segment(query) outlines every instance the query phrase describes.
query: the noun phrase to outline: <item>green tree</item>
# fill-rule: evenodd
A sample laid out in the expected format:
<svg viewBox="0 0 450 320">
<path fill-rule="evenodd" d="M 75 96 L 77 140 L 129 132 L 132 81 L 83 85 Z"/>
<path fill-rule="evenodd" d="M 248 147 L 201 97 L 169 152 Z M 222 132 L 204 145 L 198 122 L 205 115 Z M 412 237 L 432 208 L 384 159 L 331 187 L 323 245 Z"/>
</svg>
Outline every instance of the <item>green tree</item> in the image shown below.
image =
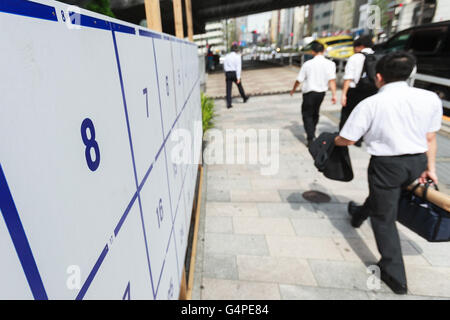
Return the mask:
<svg viewBox="0 0 450 320">
<path fill-rule="evenodd" d="M 85 8 L 88 10 L 96 12 L 102 14 L 112 17 L 116 17 L 115 16 L 110 7 L 110 1 L 108 0 L 91 0 L 86 4 Z"/>
</svg>

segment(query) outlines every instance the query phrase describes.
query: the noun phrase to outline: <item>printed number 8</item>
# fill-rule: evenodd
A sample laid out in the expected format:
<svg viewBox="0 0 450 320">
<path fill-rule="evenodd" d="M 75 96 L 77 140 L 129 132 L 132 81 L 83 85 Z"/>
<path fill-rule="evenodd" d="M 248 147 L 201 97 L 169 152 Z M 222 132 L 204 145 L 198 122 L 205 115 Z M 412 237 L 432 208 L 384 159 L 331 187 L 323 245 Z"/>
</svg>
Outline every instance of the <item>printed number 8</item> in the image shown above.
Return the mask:
<svg viewBox="0 0 450 320">
<path fill-rule="evenodd" d="M 86 161 L 88 166 L 91 171 L 95 171 L 98 167 L 100 162 L 100 153 L 98 144 L 95 138 L 95 130 L 94 126 L 92 122 L 89 118 L 83 120 L 81 127 L 81 134 L 83 142 L 86 146 L 85 153 Z M 95 154 L 95 161 L 92 160 L 91 155 L 91 148 L 94 148 Z M 87 136 L 87 128 L 90 132 L 90 140 Z"/>
</svg>

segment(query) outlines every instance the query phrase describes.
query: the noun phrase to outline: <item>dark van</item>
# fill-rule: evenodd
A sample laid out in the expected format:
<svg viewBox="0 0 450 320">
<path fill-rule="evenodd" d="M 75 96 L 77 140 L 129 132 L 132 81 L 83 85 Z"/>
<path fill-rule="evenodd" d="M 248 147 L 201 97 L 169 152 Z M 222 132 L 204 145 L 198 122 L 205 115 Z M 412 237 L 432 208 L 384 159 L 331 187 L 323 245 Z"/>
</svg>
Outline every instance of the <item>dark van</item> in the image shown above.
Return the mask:
<svg viewBox="0 0 450 320">
<path fill-rule="evenodd" d="M 450 79 L 450 21 L 422 25 L 404 30 L 396 34 L 386 42 L 375 46 L 374 50 L 378 53 L 382 54 L 399 50 L 404 50 L 413 53 L 417 59 L 417 73 L 441 78 Z M 448 85 L 427 82 L 416 80 L 415 86 L 436 92 L 443 100 L 450 101 L 450 89 Z"/>
</svg>

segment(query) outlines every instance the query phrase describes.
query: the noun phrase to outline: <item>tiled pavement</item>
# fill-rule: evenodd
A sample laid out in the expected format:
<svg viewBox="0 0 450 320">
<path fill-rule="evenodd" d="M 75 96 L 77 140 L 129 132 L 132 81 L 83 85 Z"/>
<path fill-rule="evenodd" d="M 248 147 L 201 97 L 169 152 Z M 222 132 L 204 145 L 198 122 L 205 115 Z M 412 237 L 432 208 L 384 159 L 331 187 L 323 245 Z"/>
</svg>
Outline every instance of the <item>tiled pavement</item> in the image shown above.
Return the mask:
<svg viewBox="0 0 450 320">
<path fill-rule="evenodd" d="M 300 68 L 293 66 L 287 66 L 285 67 L 270 67 L 262 69 L 243 70 L 241 76 L 244 89 L 247 95 L 251 95 L 270 94 L 285 93 L 290 91 L 297 76 Z M 216 98 L 225 98 L 226 94 L 225 79 L 224 73 L 212 73 L 207 76 L 206 94 L 211 97 Z M 233 85 L 232 96 L 237 97 L 239 96 L 237 85 Z"/>
<path fill-rule="evenodd" d="M 376 263 L 379 257 L 369 222 L 365 222 L 360 229 L 352 229 L 346 211 L 347 202 L 352 199 L 362 203 L 368 192 L 366 172 L 369 156 L 362 148 L 351 147 L 350 151 L 355 177 L 353 181 L 345 183 L 327 179 L 315 169 L 304 143 L 305 139 L 300 114 L 301 94 L 297 93 L 293 98 L 286 94 L 251 98 L 245 105 L 235 98 L 234 108 L 227 111 L 223 100 L 216 100 L 217 113 L 216 126 L 219 130 L 232 129 L 278 129 L 280 146 L 279 153 L 279 171 L 274 175 L 262 176 L 258 165 L 205 165 L 203 194 L 194 284 L 193 299 L 431 299 L 450 298 L 450 243 L 428 243 L 399 224 L 410 294 L 403 296 L 394 295 L 383 283 L 380 289 L 369 289 L 367 283 L 369 276 L 367 266 Z M 337 131 L 336 123 L 328 117 L 337 107 L 331 105 L 327 96 L 323 105 L 318 131 Z M 331 196 L 331 202 L 324 204 L 313 204 L 303 199 L 302 193 L 308 190 L 320 190 Z"/>
</svg>

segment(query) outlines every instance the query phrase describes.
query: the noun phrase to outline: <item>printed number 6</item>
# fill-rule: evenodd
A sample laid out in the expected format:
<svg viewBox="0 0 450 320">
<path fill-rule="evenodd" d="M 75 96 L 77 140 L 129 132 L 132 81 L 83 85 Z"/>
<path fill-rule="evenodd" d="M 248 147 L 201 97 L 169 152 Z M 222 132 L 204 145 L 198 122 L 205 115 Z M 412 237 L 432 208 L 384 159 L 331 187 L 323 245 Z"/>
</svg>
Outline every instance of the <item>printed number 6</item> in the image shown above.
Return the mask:
<svg viewBox="0 0 450 320">
<path fill-rule="evenodd" d="M 100 153 L 98 144 L 95 138 L 95 129 L 92 121 L 88 118 L 83 120 L 81 127 L 81 134 L 83 142 L 86 146 L 85 153 L 86 161 L 88 166 L 91 171 L 95 171 L 99 167 L 100 159 Z M 92 160 L 91 155 L 91 148 L 94 148 L 95 154 L 95 161 Z M 87 136 L 87 128 L 90 132 L 90 140 Z"/>
</svg>

